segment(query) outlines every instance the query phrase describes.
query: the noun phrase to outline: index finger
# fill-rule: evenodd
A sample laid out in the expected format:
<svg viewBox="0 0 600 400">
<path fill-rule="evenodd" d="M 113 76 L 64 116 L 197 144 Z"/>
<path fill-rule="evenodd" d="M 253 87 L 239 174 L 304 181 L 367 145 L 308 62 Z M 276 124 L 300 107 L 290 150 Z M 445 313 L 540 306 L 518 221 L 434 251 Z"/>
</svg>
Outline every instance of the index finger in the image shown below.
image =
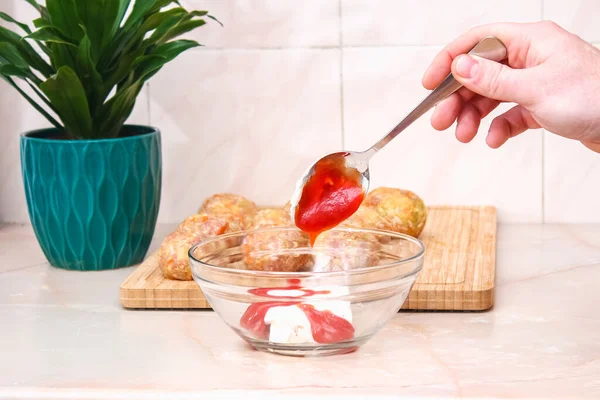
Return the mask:
<svg viewBox="0 0 600 400">
<path fill-rule="evenodd" d="M 501 40 L 507 49 L 507 53 L 511 59 L 517 57 L 523 54 L 522 48 L 528 48 L 529 39 L 527 33 L 530 23 L 494 23 L 473 28 L 453 41 L 449 44 L 437 54 L 427 69 L 422 79 L 423 86 L 427 89 L 432 90 L 440 84 L 450 73 L 453 60 L 459 55 L 467 53 L 481 40 L 488 36 L 494 36 Z"/>
</svg>

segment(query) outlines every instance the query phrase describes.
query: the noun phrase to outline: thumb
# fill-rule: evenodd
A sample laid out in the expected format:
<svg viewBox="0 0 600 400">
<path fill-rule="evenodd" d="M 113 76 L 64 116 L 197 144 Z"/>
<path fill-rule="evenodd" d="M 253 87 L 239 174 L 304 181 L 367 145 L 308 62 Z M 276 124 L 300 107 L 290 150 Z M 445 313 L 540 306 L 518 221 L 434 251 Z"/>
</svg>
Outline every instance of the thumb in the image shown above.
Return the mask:
<svg viewBox="0 0 600 400">
<path fill-rule="evenodd" d="M 525 70 L 517 70 L 493 61 L 479 57 L 464 54 L 455 58 L 452 64 L 452 74 L 460 83 L 470 90 L 482 96 L 501 101 L 525 104 L 531 101 L 532 94 L 531 80 L 527 78 Z"/>
</svg>

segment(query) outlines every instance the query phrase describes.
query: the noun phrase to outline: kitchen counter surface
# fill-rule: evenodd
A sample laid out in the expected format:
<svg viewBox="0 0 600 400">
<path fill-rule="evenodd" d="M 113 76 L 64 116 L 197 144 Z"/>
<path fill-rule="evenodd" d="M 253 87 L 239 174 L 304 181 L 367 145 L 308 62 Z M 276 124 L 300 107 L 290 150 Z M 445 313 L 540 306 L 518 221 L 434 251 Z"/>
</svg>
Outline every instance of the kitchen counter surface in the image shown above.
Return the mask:
<svg viewBox="0 0 600 400">
<path fill-rule="evenodd" d="M 339 395 L 327 398 L 439 398 L 600 399 L 600 225 L 500 225 L 498 235 L 496 304 L 492 310 L 480 313 L 401 312 L 361 350 L 349 355 L 310 359 L 292 358 L 253 352 L 210 311 L 135 311 L 122 309 L 118 299 L 119 285 L 133 269 L 87 273 L 63 271 L 48 266 L 29 226 L 3 225 L 0 231 L 0 398 L 103 399 L 148 399 L 187 398 L 250 399 L 316 398 L 321 395 Z M 159 226 L 153 249 L 173 226 Z"/>
</svg>

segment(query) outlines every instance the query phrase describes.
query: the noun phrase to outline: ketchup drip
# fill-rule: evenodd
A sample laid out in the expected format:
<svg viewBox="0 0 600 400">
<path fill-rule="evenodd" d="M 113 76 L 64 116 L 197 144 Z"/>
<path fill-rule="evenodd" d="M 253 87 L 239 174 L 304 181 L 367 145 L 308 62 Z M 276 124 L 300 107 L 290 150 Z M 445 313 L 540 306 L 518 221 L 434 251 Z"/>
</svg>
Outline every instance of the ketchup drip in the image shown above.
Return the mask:
<svg viewBox="0 0 600 400">
<path fill-rule="evenodd" d="M 316 309 L 313 305 L 307 304 L 301 304 L 297 306 L 304 311 L 304 313 L 311 324 L 311 332 L 314 340 L 318 343 L 326 344 L 327 343 L 335 343 L 346 340 L 353 339 L 355 331 L 353 325 L 345 319 L 338 316 L 327 310 L 321 311 Z"/>
<path fill-rule="evenodd" d="M 313 305 L 296 302 L 284 302 L 270 301 L 252 304 L 245 312 L 240 321 L 241 327 L 250 331 L 255 336 L 261 339 L 268 339 L 269 335 L 269 328 L 264 321 L 266 315 L 270 308 L 281 306 L 297 306 L 302 310 L 309 321 L 311 326 L 311 333 L 316 343 L 327 344 L 353 339 L 355 331 L 353 325 L 345 319 L 338 316 L 327 310 L 321 311 L 316 309 Z"/>
<path fill-rule="evenodd" d="M 266 297 L 272 297 L 282 299 L 309 297 L 315 295 L 324 295 L 332 293 L 328 290 L 321 290 L 317 291 L 309 289 L 305 289 L 300 286 L 289 286 L 282 288 L 257 288 L 248 290 L 248 293 L 259 296 Z M 286 291 L 291 290 L 300 291 L 304 293 L 297 296 L 272 296 L 268 293 L 271 291 Z"/>
<path fill-rule="evenodd" d="M 316 163 L 313 174 L 305 184 L 294 216 L 296 225 L 300 229 L 309 234 L 312 247 L 318 235 L 336 226 L 351 216 L 358 209 L 364 198 L 364 192 L 362 186 L 362 177 L 358 169 L 346 167 L 344 155 L 337 155 L 324 158 Z"/>
<path fill-rule="evenodd" d="M 272 307 L 289 306 L 297 306 L 302 310 L 309 321 L 311 326 L 311 332 L 315 342 L 323 344 L 334 343 L 345 340 L 353 339 L 355 331 L 353 325 L 348 321 L 327 310 L 321 311 L 316 309 L 313 305 L 300 302 L 302 301 L 292 302 L 277 301 L 273 301 L 261 302 L 250 305 L 241 318 L 240 323 L 241 327 L 251 332 L 256 337 L 265 340 L 269 338 L 270 328 L 264 321 L 266 314 Z M 293 285 L 282 288 L 258 288 L 249 290 L 249 293 L 265 297 L 282 298 L 288 299 L 293 297 L 298 298 L 308 297 L 319 294 L 330 294 L 329 290 L 314 291 L 316 290 L 305 289 L 298 285 Z M 285 297 L 283 296 L 272 296 L 268 293 L 274 290 L 298 290 L 304 292 L 302 295 Z M 293 283 L 297 283 L 294 279 Z"/>
<path fill-rule="evenodd" d="M 264 321 L 267 312 L 273 307 L 290 305 L 297 303 L 279 302 L 271 301 L 273 302 L 263 302 L 250 305 L 241 318 L 240 323 L 241 327 L 253 333 L 257 337 L 261 339 L 268 339 L 269 335 L 269 328 Z"/>
</svg>

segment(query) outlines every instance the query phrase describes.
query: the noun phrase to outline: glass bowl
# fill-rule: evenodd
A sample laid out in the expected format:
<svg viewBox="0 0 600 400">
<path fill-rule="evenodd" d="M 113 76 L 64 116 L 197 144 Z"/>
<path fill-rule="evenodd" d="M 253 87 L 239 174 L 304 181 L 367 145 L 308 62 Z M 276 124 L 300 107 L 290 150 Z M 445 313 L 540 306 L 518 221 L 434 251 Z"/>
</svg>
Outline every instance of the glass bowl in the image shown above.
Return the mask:
<svg viewBox="0 0 600 400">
<path fill-rule="evenodd" d="M 202 242 L 192 247 L 189 252 L 192 274 L 214 311 L 242 338 L 257 350 L 287 355 L 310 356 L 348 353 L 355 350 L 376 334 L 403 305 L 423 265 L 424 245 L 420 240 L 406 235 L 385 231 L 349 228 L 336 228 L 319 236 L 314 246 L 310 247 L 308 236 L 293 226 L 258 229 L 222 235 Z"/>
</svg>

